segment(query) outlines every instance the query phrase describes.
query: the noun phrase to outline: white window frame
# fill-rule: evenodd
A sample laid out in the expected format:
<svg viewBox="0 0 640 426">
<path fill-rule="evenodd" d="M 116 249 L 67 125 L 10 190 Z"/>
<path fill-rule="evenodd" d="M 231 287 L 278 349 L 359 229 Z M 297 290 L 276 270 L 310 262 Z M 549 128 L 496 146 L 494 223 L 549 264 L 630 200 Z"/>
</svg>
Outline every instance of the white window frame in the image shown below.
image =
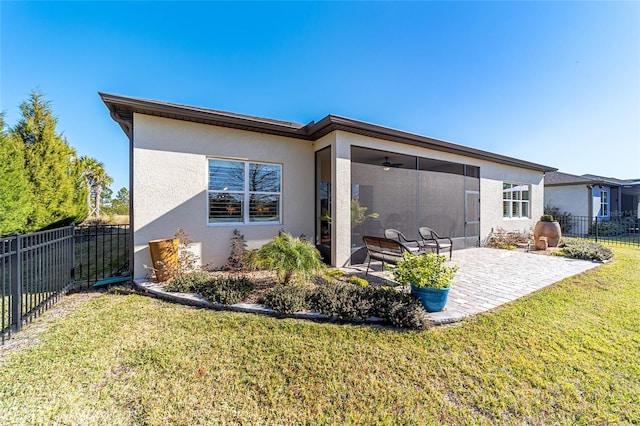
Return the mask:
<svg viewBox="0 0 640 426">
<path fill-rule="evenodd" d="M 279 163 L 273 163 L 232 158 L 216 157 L 207 157 L 206 165 L 207 169 L 206 174 L 207 178 L 206 187 L 207 198 L 206 217 L 207 226 L 215 227 L 224 226 L 251 226 L 274 225 L 282 225 L 282 208 L 283 200 L 282 195 L 283 173 L 283 165 Z M 227 191 L 221 190 L 213 190 L 209 188 L 210 176 L 210 171 L 209 166 L 211 160 L 218 160 L 238 163 L 242 163 L 244 168 L 244 188 L 242 191 L 236 190 Z M 234 222 L 210 222 L 210 193 L 224 193 L 242 195 L 243 199 L 243 220 Z M 249 185 L 250 169 L 250 164 L 262 164 L 271 166 L 275 166 L 279 168 L 279 191 L 275 192 L 261 191 L 250 191 Z M 278 221 L 252 221 L 250 215 L 250 199 L 251 195 L 274 195 L 278 197 Z"/>
<path fill-rule="evenodd" d="M 504 181 L 503 184 L 503 195 L 502 199 L 503 209 L 503 219 L 529 219 L 531 216 L 531 185 Z M 511 192 L 505 192 L 505 185 L 510 185 Z M 526 215 L 523 215 L 522 211 L 525 204 L 527 207 Z M 528 193 L 528 197 L 526 200 L 522 197 L 524 192 Z M 505 203 L 508 203 L 507 213 L 505 216 Z M 510 194 L 509 198 L 505 198 L 505 194 Z M 514 188 L 522 187 L 523 188 L 514 190 Z"/>
<path fill-rule="evenodd" d="M 601 217 L 609 217 L 609 201 L 610 199 L 609 194 L 609 190 L 607 189 L 601 189 L 600 192 L 600 208 L 599 212 L 602 213 L 598 215 Z"/>
</svg>

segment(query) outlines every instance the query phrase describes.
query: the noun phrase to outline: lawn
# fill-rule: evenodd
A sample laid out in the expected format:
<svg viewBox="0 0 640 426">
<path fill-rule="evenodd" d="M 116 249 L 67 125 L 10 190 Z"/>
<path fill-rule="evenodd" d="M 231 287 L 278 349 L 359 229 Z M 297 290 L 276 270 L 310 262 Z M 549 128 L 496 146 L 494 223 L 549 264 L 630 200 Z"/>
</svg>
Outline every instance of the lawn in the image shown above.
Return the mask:
<svg viewBox="0 0 640 426">
<path fill-rule="evenodd" d="M 551 424 L 640 423 L 640 250 L 615 248 L 615 260 L 500 308 L 455 325 L 414 332 L 364 326 L 340 325 L 189 308 L 137 295 L 107 294 L 84 303 L 66 317 L 54 321 L 40 343 L 11 354 L 0 361 L 0 424 L 283 424 L 302 423 L 325 424 L 483 424 L 506 423 Z"/>
</svg>

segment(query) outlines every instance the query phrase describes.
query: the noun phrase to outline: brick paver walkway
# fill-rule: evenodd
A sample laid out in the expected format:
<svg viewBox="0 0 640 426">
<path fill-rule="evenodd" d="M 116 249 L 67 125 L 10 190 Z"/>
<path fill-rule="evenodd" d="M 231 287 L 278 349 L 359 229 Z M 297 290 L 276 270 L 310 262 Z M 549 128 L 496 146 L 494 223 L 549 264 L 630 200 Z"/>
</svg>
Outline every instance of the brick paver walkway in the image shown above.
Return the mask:
<svg viewBox="0 0 640 426">
<path fill-rule="evenodd" d="M 453 260 L 460 268 L 454 279 L 454 283 L 449 293 L 447 304 L 443 312 L 429 314 L 434 323 L 446 323 L 458 321 L 468 316 L 483 312 L 509 302 L 568 277 L 600 265 L 595 262 L 514 251 L 485 248 L 472 248 L 453 252 Z M 389 277 L 388 272 L 381 273 L 379 262 L 373 275 L 381 277 Z M 367 265 L 355 265 L 354 269 L 365 271 Z"/>
</svg>

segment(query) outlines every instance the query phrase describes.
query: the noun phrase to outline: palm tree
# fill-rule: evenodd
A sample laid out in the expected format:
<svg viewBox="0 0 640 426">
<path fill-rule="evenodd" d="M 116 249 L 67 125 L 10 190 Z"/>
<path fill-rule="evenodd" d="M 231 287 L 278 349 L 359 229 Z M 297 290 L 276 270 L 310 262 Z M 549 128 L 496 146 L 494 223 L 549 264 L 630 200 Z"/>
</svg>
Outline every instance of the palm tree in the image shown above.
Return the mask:
<svg viewBox="0 0 640 426">
<path fill-rule="evenodd" d="M 100 217 L 100 196 L 104 188 L 109 186 L 112 182 L 112 178 L 107 175 L 104 168 L 104 164 L 91 157 L 83 156 L 79 158 L 81 173 L 84 177 L 87 193 L 86 197 L 87 207 L 90 216 L 94 215 L 96 217 Z"/>
</svg>

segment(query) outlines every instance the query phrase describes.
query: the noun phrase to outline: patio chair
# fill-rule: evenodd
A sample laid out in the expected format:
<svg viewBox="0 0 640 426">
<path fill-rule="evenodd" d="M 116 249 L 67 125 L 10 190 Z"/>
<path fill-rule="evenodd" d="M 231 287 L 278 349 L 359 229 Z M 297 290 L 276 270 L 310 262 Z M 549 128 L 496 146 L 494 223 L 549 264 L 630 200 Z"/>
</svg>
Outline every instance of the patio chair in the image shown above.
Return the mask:
<svg viewBox="0 0 640 426">
<path fill-rule="evenodd" d="M 364 236 L 363 241 L 366 247 L 368 260 L 366 275 L 367 275 L 370 268 L 371 260 L 377 260 L 382 262 L 382 269 L 384 272 L 385 263 L 396 265 L 398 261 L 402 260 L 403 252 L 409 252 L 409 249 L 400 242 L 394 239 L 371 236 Z"/>
<path fill-rule="evenodd" d="M 415 240 L 410 240 L 406 238 L 404 234 L 399 231 L 395 229 L 385 229 L 385 238 L 396 240 L 403 244 L 411 253 L 415 254 L 423 251 L 422 245 L 419 241 Z"/>
<path fill-rule="evenodd" d="M 453 243 L 451 238 L 446 236 L 441 236 L 437 234 L 434 230 L 428 227 L 419 227 L 419 233 L 422 239 L 422 245 L 425 249 L 430 248 L 433 252 L 434 248 L 436 252 L 439 255 L 441 250 L 449 250 L 450 260 L 452 257 L 452 253 Z"/>
</svg>

